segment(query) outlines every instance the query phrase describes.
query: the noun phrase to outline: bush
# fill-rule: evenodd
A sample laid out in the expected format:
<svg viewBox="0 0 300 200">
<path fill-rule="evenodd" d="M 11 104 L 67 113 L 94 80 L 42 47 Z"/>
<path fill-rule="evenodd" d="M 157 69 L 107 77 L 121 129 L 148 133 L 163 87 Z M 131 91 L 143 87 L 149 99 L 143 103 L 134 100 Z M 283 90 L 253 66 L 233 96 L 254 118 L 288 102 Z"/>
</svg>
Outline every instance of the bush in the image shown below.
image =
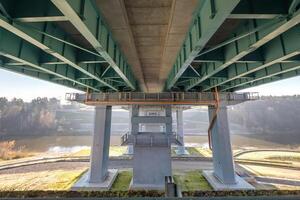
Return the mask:
<svg viewBox="0 0 300 200">
<path fill-rule="evenodd" d="M 20 158 L 28 156 L 29 155 L 25 152 L 24 151 L 24 147 L 15 148 L 15 142 L 13 139 L 12 141 L 8 141 L 0 142 L 0 159 L 4 160 L 8 160 Z"/>
</svg>

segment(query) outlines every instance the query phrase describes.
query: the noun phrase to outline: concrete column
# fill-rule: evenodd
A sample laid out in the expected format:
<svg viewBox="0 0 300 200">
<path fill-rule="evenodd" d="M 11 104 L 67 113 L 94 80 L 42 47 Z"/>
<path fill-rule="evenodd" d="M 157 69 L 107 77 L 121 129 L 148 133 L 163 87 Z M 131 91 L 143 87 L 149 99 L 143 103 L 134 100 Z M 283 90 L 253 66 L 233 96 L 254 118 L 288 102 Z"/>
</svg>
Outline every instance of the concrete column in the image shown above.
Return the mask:
<svg viewBox="0 0 300 200">
<path fill-rule="evenodd" d="M 221 183 L 226 184 L 235 184 L 236 182 L 235 170 L 234 165 L 231 146 L 229 127 L 228 123 L 227 110 L 226 105 L 221 105 L 214 125 L 212 129 L 211 139 L 212 143 L 213 153 L 213 158 L 214 174 Z M 209 106 L 208 113 L 209 111 L 209 120 L 211 121 L 214 115 L 216 108 L 213 106 Z"/>
<path fill-rule="evenodd" d="M 97 106 L 95 109 L 94 127 L 93 140 L 90 159 L 91 159 L 90 164 L 90 171 L 88 183 L 100 183 L 104 181 L 108 174 L 108 168 L 109 150 L 110 142 L 111 122 L 111 118 L 112 106 Z"/>
<path fill-rule="evenodd" d="M 165 141 L 167 137 L 161 137 L 165 134 L 160 132 L 161 124 L 165 124 L 167 134 L 170 134 L 172 131 L 172 119 L 171 106 L 164 107 L 164 110 L 158 107 L 154 106 L 152 108 L 148 106 L 144 107 L 140 106 L 140 112 L 135 112 L 144 115 L 142 116 L 135 116 L 132 121 L 133 125 L 138 123 L 143 124 L 145 132 L 140 132 L 139 137 L 139 142 L 134 142 L 133 167 L 133 176 L 131 184 L 131 189 L 154 189 L 163 190 L 165 186 L 165 176 L 172 176 L 171 155 L 171 143 Z M 157 141 L 160 139 L 165 140 L 160 143 Z M 146 114 L 151 111 L 151 115 Z M 162 116 L 164 112 L 166 116 Z"/>
<path fill-rule="evenodd" d="M 169 122 L 168 122 L 165 124 L 166 128 L 166 134 L 172 134 L 172 120 Z M 170 105 L 166 105 L 168 106 L 165 106 L 165 109 L 166 117 L 171 117 L 172 119 L 172 109 Z"/>
<path fill-rule="evenodd" d="M 186 150 L 184 145 L 184 141 L 183 136 L 184 138 L 183 120 L 183 109 L 178 108 L 176 111 L 176 115 L 177 129 L 177 133 L 181 138 L 182 136 L 182 145 L 177 147 L 177 150 L 175 151 L 177 155 L 184 155 L 189 154 L 187 150 Z"/>
<path fill-rule="evenodd" d="M 130 117 L 130 124 L 131 122 L 130 130 L 131 134 L 138 134 L 139 130 L 139 123 L 134 123 L 132 120 L 132 118 L 140 116 L 139 115 L 139 106 L 135 105 L 134 105 L 131 107 L 130 114 L 131 112 Z"/>
<path fill-rule="evenodd" d="M 132 124 L 132 118 L 133 116 L 137 116 L 138 114 L 138 110 L 137 106 L 131 106 L 129 110 L 129 134 L 132 134 L 133 130 L 132 132 L 133 129 L 136 134 L 138 131 L 138 124 Z M 125 154 L 128 155 L 133 155 L 133 145 L 128 145 L 127 148 L 127 150 Z M 133 108 L 134 107 L 136 108 Z"/>
</svg>

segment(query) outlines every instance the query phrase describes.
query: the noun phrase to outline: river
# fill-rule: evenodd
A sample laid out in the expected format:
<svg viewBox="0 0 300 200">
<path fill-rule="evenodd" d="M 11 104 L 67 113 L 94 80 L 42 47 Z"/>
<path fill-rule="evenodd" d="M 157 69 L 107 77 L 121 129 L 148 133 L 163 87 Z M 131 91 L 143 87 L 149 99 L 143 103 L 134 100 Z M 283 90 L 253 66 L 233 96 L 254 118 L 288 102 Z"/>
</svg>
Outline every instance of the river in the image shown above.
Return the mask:
<svg viewBox="0 0 300 200">
<path fill-rule="evenodd" d="M 12 137 L 8 140 L 16 140 L 16 147 L 24 147 L 27 151 L 34 152 L 75 152 L 81 149 L 90 147 L 92 139 L 92 136 L 30 136 L 26 137 Z M 273 136 L 266 136 L 262 137 L 254 134 L 252 135 L 231 135 L 232 145 L 234 149 L 247 148 L 264 148 L 262 149 L 271 148 L 288 148 L 292 147 L 295 148 L 299 147 L 300 143 L 296 143 L 292 144 L 289 140 L 283 139 L 275 141 Z M 186 146 L 196 146 L 207 147 L 207 135 L 189 135 L 184 138 Z M 116 146 L 120 145 L 120 135 L 112 135 L 110 144 Z"/>
</svg>

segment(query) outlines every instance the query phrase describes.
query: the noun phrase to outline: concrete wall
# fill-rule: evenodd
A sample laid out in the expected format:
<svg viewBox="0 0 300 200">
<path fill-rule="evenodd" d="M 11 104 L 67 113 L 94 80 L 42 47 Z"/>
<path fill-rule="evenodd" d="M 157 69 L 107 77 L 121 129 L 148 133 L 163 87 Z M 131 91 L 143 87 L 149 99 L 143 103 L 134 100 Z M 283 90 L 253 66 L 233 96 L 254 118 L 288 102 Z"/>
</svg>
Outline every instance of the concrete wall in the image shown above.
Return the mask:
<svg viewBox="0 0 300 200">
<path fill-rule="evenodd" d="M 151 185 L 159 187 L 164 187 L 165 176 L 172 176 L 171 157 L 171 149 L 169 146 L 165 147 L 139 147 L 135 146 L 134 150 L 133 165 L 134 170 L 133 171 L 133 186 L 145 185 L 146 182 L 151 188 Z"/>
</svg>

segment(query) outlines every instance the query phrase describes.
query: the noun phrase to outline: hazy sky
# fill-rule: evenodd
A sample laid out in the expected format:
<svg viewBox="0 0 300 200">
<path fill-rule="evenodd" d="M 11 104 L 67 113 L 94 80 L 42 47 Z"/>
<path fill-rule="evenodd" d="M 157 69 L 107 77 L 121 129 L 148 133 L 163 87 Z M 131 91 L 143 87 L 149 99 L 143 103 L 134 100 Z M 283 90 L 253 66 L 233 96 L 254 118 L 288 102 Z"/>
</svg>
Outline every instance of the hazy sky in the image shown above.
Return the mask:
<svg viewBox="0 0 300 200">
<path fill-rule="evenodd" d="M 4 96 L 10 99 L 14 97 L 24 99 L 25 101 L 29 101 L 34 98 L 39 97 L 55 97 L 64 101 L 65 93 L 72 92 L 78 92 L 76 90 L 55 84 L 26 76 L 0 69 L 0 96 Z M 273 95 L 275 96 L 300 94 L 300 76 L 293 78 L 284 80 L 260 86 L 244 90 L 243 91 L 259 92 L 261 96 L 262 95 Z"/>
</svg>

